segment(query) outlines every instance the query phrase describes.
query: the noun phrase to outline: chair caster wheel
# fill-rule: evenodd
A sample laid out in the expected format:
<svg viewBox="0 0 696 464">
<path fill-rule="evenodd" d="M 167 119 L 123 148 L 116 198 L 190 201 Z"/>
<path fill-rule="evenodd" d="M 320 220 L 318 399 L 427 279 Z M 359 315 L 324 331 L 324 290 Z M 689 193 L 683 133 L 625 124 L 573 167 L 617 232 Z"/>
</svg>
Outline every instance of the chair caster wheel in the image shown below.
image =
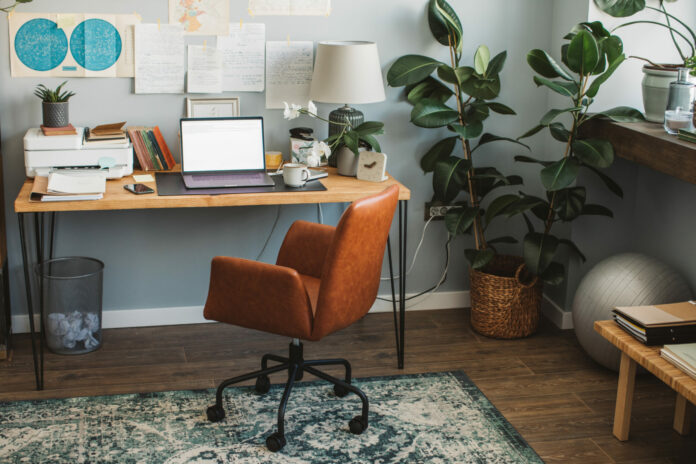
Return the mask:
<svg viewBox="0 0 696 464">
<path fill-rule="evenodd" d="M 255 391 L 258 393 L 263 394 L 267 393 L 270 389 L 271 384 L 268 375 L 261 375 L 256 378 Z"/>
<path fill-rule="evenodd" d="M 286 440 L 283 435 L 281 435 L 277 432 L 276 432 L 267 437 L 266 441 L 266 445 L 268 449 L 272 452 L 276 452 L 283 448 L 286 444 Z"/>
<path fill-rule="evenodd" d="M 362 434 L 362 432 L 366 430 L 368 426 L 367 421 L 361 416 L 355 416 L 349 423 L 350 432 L 357 435 Z"/>
<path fill-rule="evenodd" d="M 334 392 L 337 397 L 342 398 L 346 396 L 349 392 L 349 390 L 344 387 L 337 384 L 335 384 L 333 388 Z"/>
<path fill-rule="evenodd" d="M 225 413 L 224 409 L 216 404 L 216 405 L 211 406 L 206 410 L 207 417 L 210 422 L 219 422 L 225 418 Z"/>
</svg>

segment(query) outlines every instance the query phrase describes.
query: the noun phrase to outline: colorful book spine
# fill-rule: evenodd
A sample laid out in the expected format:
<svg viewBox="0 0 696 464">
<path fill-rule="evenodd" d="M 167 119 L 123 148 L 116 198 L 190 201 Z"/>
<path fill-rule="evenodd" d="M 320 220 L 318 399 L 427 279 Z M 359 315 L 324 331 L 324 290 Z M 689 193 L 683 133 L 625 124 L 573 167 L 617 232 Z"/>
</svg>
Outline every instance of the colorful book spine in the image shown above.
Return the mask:
<svg viewBox="0 0 696 464">
<path fill-rule="evenodd" d="M 158 126 L 154 126 L 153 131 L 158 143 L 163 152 L 164 156 L 167 161 L 168 169 L 172 169 L 176 164 L 174 159 L 162 135 Z"/>
<path fill-rule="evenodd" d="M 168 147 L 158 127 L 134 127 L 127 128 L 127 132 L 133 144 L 136 156 L 140 165 L 143 170 L 171 170 L 176 164 Z"/>
</svg>

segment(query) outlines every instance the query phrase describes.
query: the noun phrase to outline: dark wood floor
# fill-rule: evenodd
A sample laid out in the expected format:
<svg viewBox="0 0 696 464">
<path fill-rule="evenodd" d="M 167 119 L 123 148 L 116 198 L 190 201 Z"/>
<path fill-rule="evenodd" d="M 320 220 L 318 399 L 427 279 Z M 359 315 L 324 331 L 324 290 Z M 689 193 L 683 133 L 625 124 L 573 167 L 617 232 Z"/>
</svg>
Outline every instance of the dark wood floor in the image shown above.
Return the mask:
<svg viewBox="0 0 696 464">
<path fill-rule="evenodd" d="M 696 463 L 696 436 L 681 437 L 671 429 L 675 393 L 650 375 L 641 376 L 637 381 L 630 442 L 621 443 L 611 435 L 617 376 L 591 361 L 578 345 L 572 331 L 563 332 L 545 322 L 538 334 L 527 339 L 507 341 L 488 339 L 471 331 L 467 310 L 411 311 L 407 316 L 406 368 L 400 372 L 396 367 L 391 314 L 372 314 L 345 330 L 316 343 L 305 343 L 305 357 L 310 358 L 343 356 L 352 362 L 356 377 L 455 370 L 463 370 L 515 427 L 545 461 L 551 463 L 626 463 L 641 464 Z M 260 356 L 268 351 L 285 355 L 288 339 L 218 324 L 105 330 L 103 348 L 97 352 L 77 357 L 46 355 L 46 391 L 33 392 L 33 375 L 28 335 L 16 336 L 12 361 L 0 363 L 0 400 L 12 400 L 214 387 L 222 379 L 258 368 Z M 271 381 L 283 382 L 280 374 Z"/>
</svg>

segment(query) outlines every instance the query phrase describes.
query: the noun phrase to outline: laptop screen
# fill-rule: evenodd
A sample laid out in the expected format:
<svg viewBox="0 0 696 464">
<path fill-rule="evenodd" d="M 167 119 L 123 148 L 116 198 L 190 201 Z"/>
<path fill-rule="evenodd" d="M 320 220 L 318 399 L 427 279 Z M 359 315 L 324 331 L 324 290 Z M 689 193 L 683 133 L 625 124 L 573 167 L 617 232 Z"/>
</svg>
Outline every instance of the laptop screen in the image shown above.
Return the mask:
<svg viewBox="0 0 696 464">
<path fill-rule="evenodd" d="M 263 129 L 263 121 L 261 117 L 255 118 L 185 119 L 181 120 L 182 165 L 185 172 L 227 171 L 261 170 L 265 168 Z"/>
</svg>

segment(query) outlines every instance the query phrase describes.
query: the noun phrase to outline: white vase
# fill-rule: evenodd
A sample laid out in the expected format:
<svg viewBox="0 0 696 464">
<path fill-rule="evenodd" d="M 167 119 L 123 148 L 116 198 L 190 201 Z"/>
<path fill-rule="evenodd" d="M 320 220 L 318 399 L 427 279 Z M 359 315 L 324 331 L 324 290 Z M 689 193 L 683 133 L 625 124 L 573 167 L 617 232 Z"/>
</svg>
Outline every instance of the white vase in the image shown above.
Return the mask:
<svg viewBox="0 0 696 464">
<path fill-rule="evenodd" d="M 660 69 L 646 64 L 643 68 L 644 77 L 642 83 L 643 99 L 646 119 L 651 122 L 664 123 L 664 114 L 667 107 L 669 95 L 670 83 L 676 81 L 678 76 L 678 72 L 676 67 L 669 69 Z M 694 76 L 691 76 L 691 81 L 696 83 Z"/>
</svg>

